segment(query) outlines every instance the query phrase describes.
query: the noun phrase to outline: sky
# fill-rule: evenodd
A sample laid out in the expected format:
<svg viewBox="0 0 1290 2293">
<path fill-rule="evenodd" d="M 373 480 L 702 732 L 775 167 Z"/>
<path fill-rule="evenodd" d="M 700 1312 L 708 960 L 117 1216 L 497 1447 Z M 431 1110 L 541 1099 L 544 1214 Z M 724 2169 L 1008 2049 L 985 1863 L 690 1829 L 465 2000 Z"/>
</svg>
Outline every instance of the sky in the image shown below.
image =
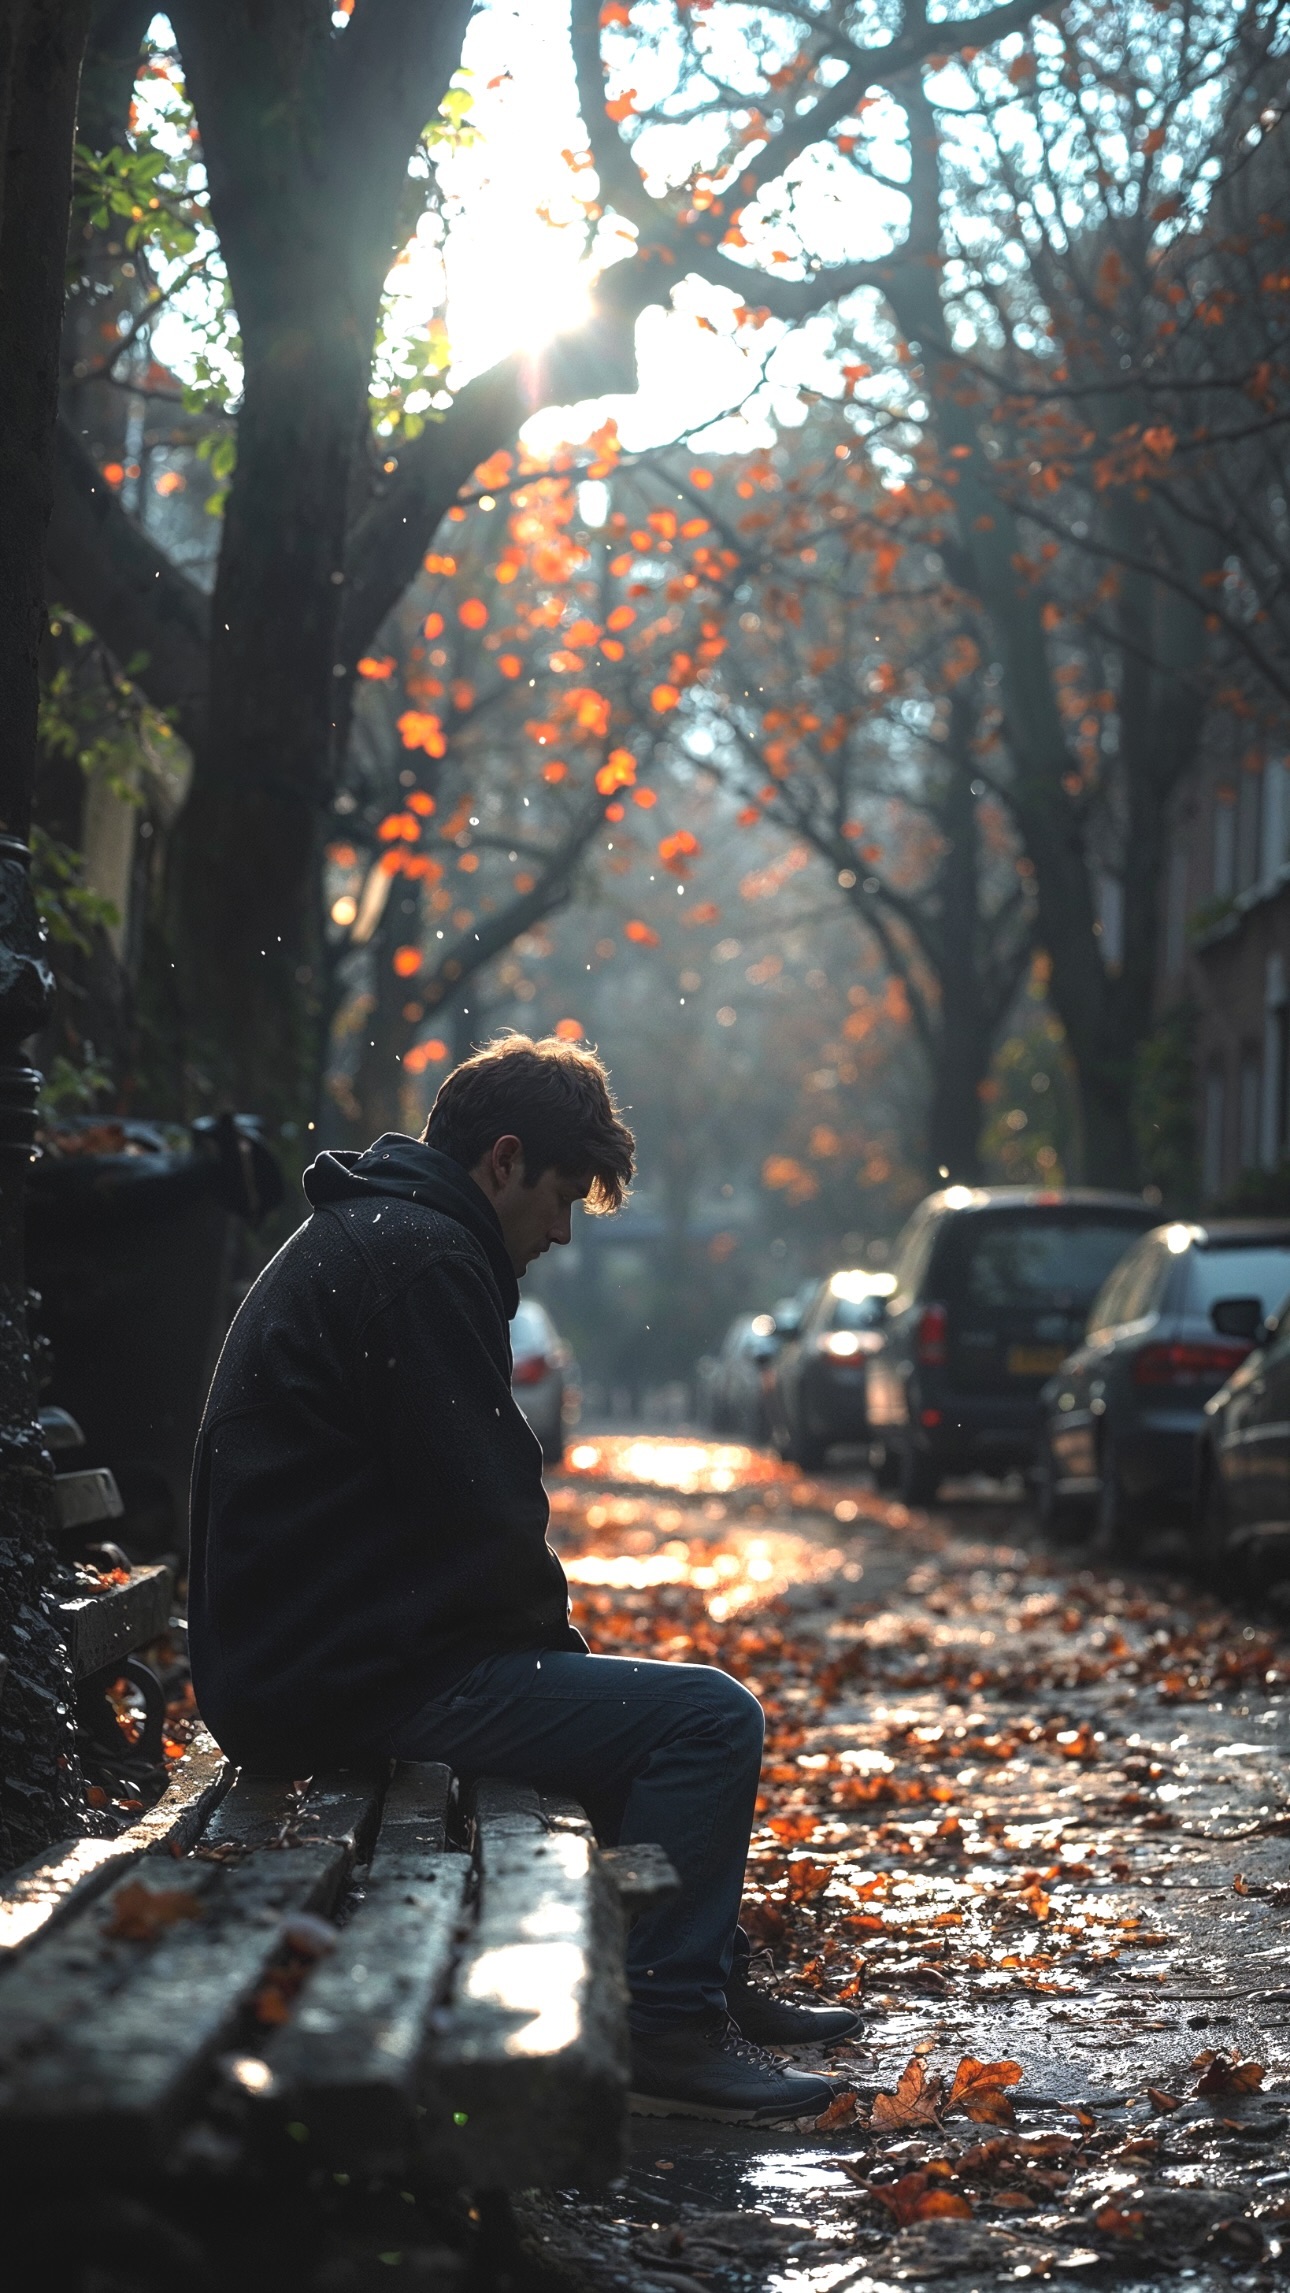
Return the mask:
<svg viewBox="0 0 1290 2293">
<path fill-rule="evenodd" d="M 570 194 L 586 194 L 595 177 L 573 173 L 561 155 L 585 147 L 568 36 L 568 0 L 485 0 L 470 24 L 463 55 L 479 139 L 466 148 L 439 154 L 439 173 L 453 219 L 443 247 L 428 227 L 392 275 L 389 289 L 412 337 L 423 332 L 446 287 L 452 385 L 459 386 L 517 348 L 535 348 L 584 319 L 594 271 L 612 257 L 613 244 L 604 231 L 593 254 Z M 637 322 L 639 390 L 575 410 L 548 409 L 529 424 L 524 436 L 539 451 L 582 436 L 613 415 L 628 450 L 639 450 L 702 430 L 707 450 L 735 451 L 770 440 L 769 411 L 788 424 L 803 418 L 798 385 L 825 387 L 833 321 L 826 317 L 791 330 L 768 323 L 741 349 L 733 338 L 733 296 L 691 278 L 678 283 L 673 310 L 650 309 Z M 181 301 L 164 313 L 155 330 L 155 353 L 177 373 L 191 372 L 193 343 Z M 747 416 L 727 417 L 761 387 L 760 405 Z M 159 16 L 154 33 L 168 44 L 168 21 Z M 717 327 L 716 334 L 697 324 L 701 314 Z M 761 386 L 768 359 L 772 380 Z"/>
</svg>

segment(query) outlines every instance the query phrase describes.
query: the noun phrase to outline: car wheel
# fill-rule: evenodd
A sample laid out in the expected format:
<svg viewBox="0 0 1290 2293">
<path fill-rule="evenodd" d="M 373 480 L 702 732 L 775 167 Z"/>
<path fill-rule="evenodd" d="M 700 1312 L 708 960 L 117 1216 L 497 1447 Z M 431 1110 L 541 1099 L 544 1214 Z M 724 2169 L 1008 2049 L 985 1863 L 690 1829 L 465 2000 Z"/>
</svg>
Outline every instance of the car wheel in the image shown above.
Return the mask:
<svg viewBox="0 0 1290 2293">
<path fill-rule="evenodd" d="M 1055 1543 L 1070 1544 L 1087 1538 L 1094 1524 L 1094 1508 L 1090 1500 L 1063 1496 L 1058 1493 L 1055 1461 L 1049 1444 L 1046 1440 L 1041 1443 L 1035 1474 L 1035 1502 L 1037 1521 L 1043 1535 Z"/>
<path fill-rule="evenodd" d="M 930 1453 L 916 1448 L 912 1443 L 905 1443 L 900 1449 L 897 1486 L 901 1500 L 911 1507 L 929 1507 L 935 1500 L 942 1476 L 940 1468 Z"/>
<path fill-rule="evenodd" d="M 1097 1551 L 1106 1556 L 1129 1560 L 1137 1557 L 1141 1542 L 1141 1526 L 1131 1517 L 1130 1502 L 1122 1485 L 1114 1443 L 1108 1438 L 1103 1444 L 1100 1462 L 1100 1486 L 1095 1515 L 1095 1540 Z"/>
</svg>

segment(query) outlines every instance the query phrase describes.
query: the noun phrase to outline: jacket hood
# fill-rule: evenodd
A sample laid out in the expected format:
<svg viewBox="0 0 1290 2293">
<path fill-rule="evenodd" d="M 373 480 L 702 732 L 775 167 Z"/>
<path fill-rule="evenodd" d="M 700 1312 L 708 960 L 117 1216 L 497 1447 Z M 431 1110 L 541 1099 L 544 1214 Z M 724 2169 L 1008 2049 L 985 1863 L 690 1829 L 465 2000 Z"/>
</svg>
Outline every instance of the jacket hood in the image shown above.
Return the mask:
<svg viewBox="0 0 1290 2293">
<path fill-rule="evenodd" d="M 410 1200 L 453 1219 L 466 1228 L 484 1248 L 500 1291 L 506 1317 L 512 1319 L 519 1303 L 518 1281 L 505 1246 L 501 1225 L 490 1202 L 463 1167 L 437 1149 L 403 1134 L 386 1133 L 363 1152 L 326 1150 L 305 1170 L 302 1183 L 307 1198 L 314 1209 L 334 1202 L 381 1196 Z"/>
</svg>

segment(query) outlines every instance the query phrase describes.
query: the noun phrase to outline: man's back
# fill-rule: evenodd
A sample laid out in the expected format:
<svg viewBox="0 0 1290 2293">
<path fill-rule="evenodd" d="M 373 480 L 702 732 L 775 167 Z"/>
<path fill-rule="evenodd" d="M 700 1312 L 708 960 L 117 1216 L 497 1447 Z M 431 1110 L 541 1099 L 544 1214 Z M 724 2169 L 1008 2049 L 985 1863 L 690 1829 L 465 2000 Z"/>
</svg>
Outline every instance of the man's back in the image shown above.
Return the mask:
<svg viewBox="0 0 1290 2293">
<path fill-rule="evenodd" d="M 418 1706 L 497 1648 L 574 1647 L 563 1572 L 544 1541 L 548 1514 L 538 1445 L 511 1398 L 507 1323 L 518 1293 L 492 1209 L 464 1171 L 430 1146 L 389 1135 L 361 1157 L 320 1156 L 305 1182 L 315 1210 L 256 1282 L 229 1332 L 208 1401 L 194 1467 L 190 1611 L 195 1685 L 204 1717 L 232 1757 L 294 1769 L 377 1745 Z"/>
</svg>

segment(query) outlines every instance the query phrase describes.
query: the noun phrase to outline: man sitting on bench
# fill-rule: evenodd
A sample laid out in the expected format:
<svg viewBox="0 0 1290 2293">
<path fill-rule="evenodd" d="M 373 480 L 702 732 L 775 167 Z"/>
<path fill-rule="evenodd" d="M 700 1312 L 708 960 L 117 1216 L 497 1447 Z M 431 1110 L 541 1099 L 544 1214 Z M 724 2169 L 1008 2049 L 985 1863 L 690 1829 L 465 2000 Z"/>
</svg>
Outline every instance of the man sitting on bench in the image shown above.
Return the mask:
<svg viewBox="0 0 1290 2293">
<path fill-rule="evenodd" d="M 578 1798 L 605 1844 L 660 1843 L 682 1880 L 680 1896 L 635 1921 L 628 1944 L 634 2108 L 751 2122 L 819 2113 L 832 2097 L 824 2078 L 790 2069 L 762 2049 L 849 2036 L 860 2019 L 845 2008 L 790 2004 L 752 1985 L 737 1917 L 760 1768 L 764 1718 L 755 1697 L 717 1668 L 592 1655 L 569 1622 L 566 1578 L 549 1544 L 540 1446 L 513 1399 L 507 1323 L 518 1306 L 518 1278 L 549 1246 L 569 1242 L 572 1204 L 618 1208 L 633 1170 L 634 1140 L 616 1110 L 602 1064 L 588 1049 L 513 1035 L 489 1045 L 445 1079 L 421 1140 L 388 1133 L 362 1154 L 322 1152 L 304 1176 L 312 1213 L 257 1280 L 233 1322 L 215 1374 L 194 1460 L 190 1650 L 202 1715 L 232 1760 L 295 1774 L 368 1754 L 441 1761 L 466 1774 L 495 1774 Z"/>
</svg>

